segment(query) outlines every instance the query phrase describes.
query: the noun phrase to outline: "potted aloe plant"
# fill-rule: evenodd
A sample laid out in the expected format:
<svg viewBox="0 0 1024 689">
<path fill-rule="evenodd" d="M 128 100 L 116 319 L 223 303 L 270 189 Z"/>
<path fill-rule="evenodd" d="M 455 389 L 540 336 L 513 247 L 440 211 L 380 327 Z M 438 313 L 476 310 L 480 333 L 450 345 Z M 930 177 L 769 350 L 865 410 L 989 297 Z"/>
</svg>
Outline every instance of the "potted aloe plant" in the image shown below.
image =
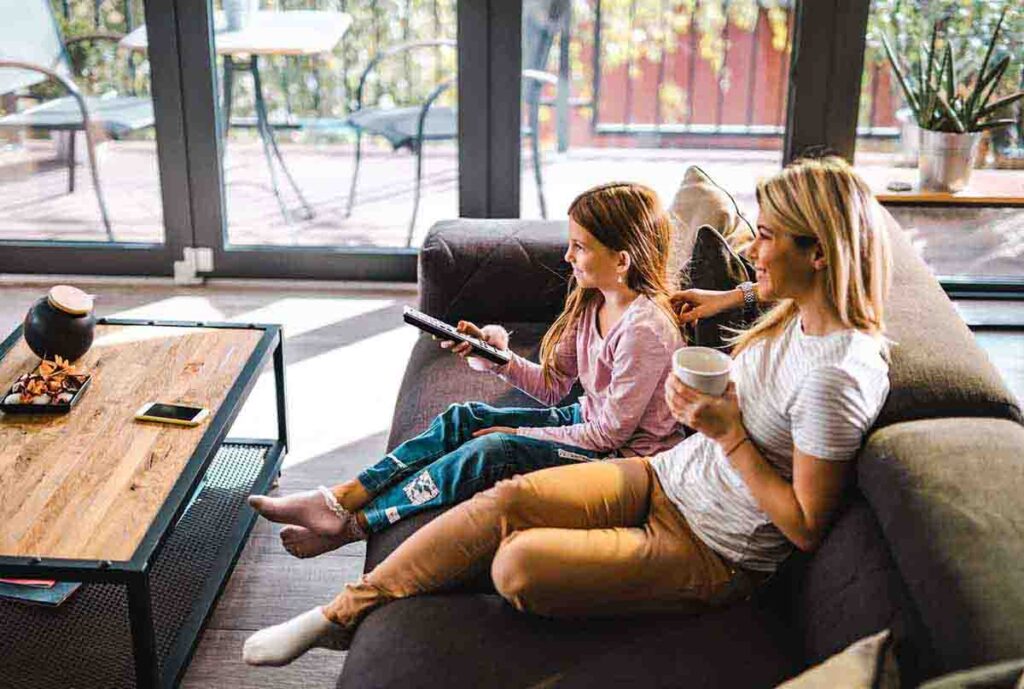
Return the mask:
<svg viewBox="0 0 1024 689">
<path fill-rule="evenodd" d="M 959 65 L 953 39 L 944 36 L 943 47 L 939 46 L 939 21 L 932 26 L 930 45 L 922 47 L 922 58 L 913 70 L 905 69 L 886 36 L 882 35 L 884 49 L 911 111 L 920 129 L 919 164 L 920 185 L 922 189 L 952 192 L 961 191 L 968 184 L 978 142 L 984 130 L 1016 124 L 1013 119 L 999 119 L 997 113 L 1024 97 L 1024 90 L 997 99 L 993 98 L 1010 63 L 1010 55 L 993 61 L 992 57 L 1006 13 L 1004 8 L 994 29 L 979 70 L 971 75 Z M 960 75 L 968 75 L 964 82 L 960 81 Z"/>
</svg>

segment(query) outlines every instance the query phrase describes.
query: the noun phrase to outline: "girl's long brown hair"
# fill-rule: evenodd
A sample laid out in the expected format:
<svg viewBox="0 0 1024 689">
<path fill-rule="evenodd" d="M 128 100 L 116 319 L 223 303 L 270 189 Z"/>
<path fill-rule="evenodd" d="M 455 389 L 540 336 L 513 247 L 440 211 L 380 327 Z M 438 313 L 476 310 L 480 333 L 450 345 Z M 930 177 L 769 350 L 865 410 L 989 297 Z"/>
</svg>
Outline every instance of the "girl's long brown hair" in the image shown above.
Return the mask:
<svg viewBox="0 0 1024 689">
<path fill-rule="evenodd" d="M 677 319 L 670 306 L 667 267 L 671 233 L 668 218 L 653 190 L 639 183 L 613 182 L 589 189 L 575 198 L 568 210 L 569 217 L 592 235 L 604 246 L 613 251 L 626 251 L 632 259 L 626 277 L 626 285 L 634 291 L 655 301 L 675 323 Z M 578 324 L 589 306 L 600 294 L 597 289 L 579 287 L 574 278 L 570 277 L 565 307 L 542 340 L 540 358 L 544 377 L 550 382 L 552 373 L 565 374 L 557 366 L 556 350 L 561 338 Z"/>
</svg>

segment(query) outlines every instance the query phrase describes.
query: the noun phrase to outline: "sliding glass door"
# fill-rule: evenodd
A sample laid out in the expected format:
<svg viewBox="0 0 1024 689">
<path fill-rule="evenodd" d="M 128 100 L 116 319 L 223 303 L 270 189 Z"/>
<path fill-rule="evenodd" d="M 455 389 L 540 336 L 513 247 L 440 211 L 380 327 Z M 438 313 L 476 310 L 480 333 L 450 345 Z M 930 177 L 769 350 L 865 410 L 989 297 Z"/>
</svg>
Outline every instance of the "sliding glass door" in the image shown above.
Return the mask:
<svg viewBox="0 0 1024 689">
<path fill-rule="evenodd" d="M 183 53 L 186 101 L 185 122 L 190 144 L 190 173 L 196 218 L 196 246 L 211 253 L 210 276 L 415 280 L 418 245 L 433 222 L 459 213 L 457 10 L 455 0 L 396 0 L 387 3 L 322 0 L 273 0 L 252 4 L 227 1 L 200 3 L 178 17 L 183 31 L 197 48 Z"/>
<path fill-rule="evenodd" d="M 181 112 L 178 50 L 172 0 L 61 0 L 0 0 L 3 22 L 0 57 L 0 273 L 70 273 L 171 275 L 175 258 L 192 241 Z M 135 50 L 125 44 L 124 37 L 146 22 L 154 39 L 149 50 Z"/>
</svg>

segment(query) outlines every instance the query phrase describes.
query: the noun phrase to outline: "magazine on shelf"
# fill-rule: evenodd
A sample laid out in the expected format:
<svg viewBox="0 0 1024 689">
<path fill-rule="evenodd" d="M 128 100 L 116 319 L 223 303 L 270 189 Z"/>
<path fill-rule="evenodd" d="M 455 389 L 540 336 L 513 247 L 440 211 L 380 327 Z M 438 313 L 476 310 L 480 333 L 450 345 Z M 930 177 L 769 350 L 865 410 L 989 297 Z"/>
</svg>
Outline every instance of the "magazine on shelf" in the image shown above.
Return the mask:
<svg viewBox="0 0 1024 689">
<path fill-rule="evenodd" d="M 30 584 L 26 585 L 0 582 L 0 599 L 6 599 L 35 604 L 50 606 L 60 605 L 81 585 L 77 582 L 54 582 L 52 586 L 42 586 Z"/>
</svg>

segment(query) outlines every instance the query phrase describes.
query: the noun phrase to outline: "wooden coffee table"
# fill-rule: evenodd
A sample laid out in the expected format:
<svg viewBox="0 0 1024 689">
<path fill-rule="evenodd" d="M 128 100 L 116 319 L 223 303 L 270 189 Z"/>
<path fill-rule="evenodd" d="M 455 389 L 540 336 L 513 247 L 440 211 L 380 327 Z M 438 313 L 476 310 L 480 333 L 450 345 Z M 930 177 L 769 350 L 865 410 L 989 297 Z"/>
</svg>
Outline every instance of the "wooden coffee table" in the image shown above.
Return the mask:
<svg viewBox="0 0 1024 689">
<path fill-rule="evenodd" d="M 100 319 L 92 349 L 77 363 L 94 380 L 70 414 L 55 416 L 0 415 L 0 577 L 53 579 L 85 583 L 62 605 L 50 609 L 0 599 L 0 677 L 18 687 L 174 687 L 187 666 L 201 630 L 242 549 L 256 516 L 244 499 L 251 493 L 265 493 L 278 474 L 287 444 L 282 333 L 278 325 L 168 322 Z M 274 362 L 278 422 L 276 439 L 225 439 L 229 428 L 271 356 Z M 194 428 L 136 422 L 132 416 L 142 404 L 153 401 L 190 403 L 211 409 L 208 421 Z M 19 328 L 0 345 L 0 389 L 6 391 L 20 374 L 32 369 L 39 361 L 27 348 Z"/>
</svg>

